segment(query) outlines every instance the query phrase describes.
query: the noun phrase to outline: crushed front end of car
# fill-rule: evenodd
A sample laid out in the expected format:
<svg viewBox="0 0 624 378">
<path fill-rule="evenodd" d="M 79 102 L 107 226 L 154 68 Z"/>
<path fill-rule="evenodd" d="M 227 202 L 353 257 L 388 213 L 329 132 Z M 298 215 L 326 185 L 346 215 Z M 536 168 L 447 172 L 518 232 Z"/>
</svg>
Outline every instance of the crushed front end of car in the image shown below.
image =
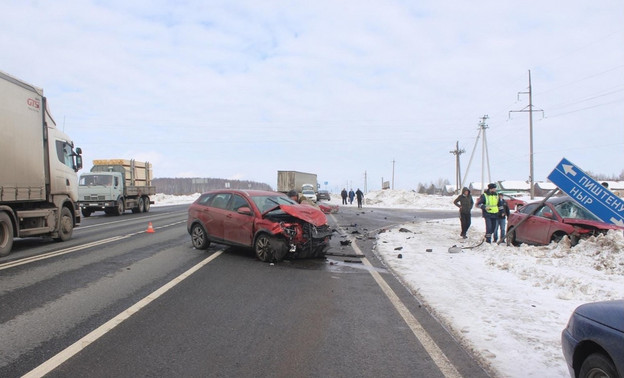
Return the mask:
<svg viewBox="0 0 624 378">
<path fill-rule="evenodd" d="M 282 205 L 278 211 L 273 211 L 265 214 L 264 220 L 270 223 L 270 227 L 264 228 L 272 234 L 270 241 L 270 252 L 272 255 L 271 261 L 280 261 L 286 258 L 321 258 L 325 256 L 332 235 L 332 231 L 327 222 L 325 215 L 319 210 L 313 207 L 298 205 Z"/>
</svg>

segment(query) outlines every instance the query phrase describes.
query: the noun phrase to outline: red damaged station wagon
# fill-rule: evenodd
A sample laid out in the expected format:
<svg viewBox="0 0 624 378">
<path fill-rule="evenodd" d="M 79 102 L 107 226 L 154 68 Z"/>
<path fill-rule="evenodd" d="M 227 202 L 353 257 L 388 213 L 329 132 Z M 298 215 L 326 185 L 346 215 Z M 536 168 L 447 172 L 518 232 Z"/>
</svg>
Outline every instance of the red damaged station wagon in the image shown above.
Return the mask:
<svg viewBox="0 0 624 378">
<path fill-rule="evenodd" d="M 325 214 L 315 207 L 299 204 L 280 192 L 226 189 L 209 191 L 201 195 L 188 209 L 187 227 L 194 247 L 198 249 L 207 249 L 211 242 L 235 246 L 252 248 L 259 260 L 267 262 L 280 261 L 287 257 L 294 258 L 304 258 L 323 257 L 328 247 L 332 232 L 328 224 Z"/>
</svg>

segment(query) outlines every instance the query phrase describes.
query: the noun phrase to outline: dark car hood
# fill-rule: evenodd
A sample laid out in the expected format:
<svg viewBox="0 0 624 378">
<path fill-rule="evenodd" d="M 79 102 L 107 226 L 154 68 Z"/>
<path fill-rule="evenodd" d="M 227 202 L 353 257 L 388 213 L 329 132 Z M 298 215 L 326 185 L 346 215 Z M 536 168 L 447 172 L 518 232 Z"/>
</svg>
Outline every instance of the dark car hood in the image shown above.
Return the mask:
<svg viewBox="0 0 624 378">
<path fill-rule="evenodd" d="M 583 219 L 567 218 L 563 218 L 563 222 L 571 225 L 588 226 L 593 227 L 599 229 L 623 229 L 623 228 L 615 225 L 599 221 L 587 220 Z"/>
<path fill-rule="evenodd" d="M 286 213 L 318 227 L 327 224 L 327 219 L 324 213 L 318 209 L 314 207 L 305 205 L 285 205 L 283 204 L 279 207 Z"/>
<path fill-rule="evenodd" d="M 584 304 L 578 307 L 575 311 L 577 314 L 586 318 L 591 319 L 599 323 L 624 333 L 624 299 L 622 300 L 618 300 L 590 303 Z"/>
</svg>

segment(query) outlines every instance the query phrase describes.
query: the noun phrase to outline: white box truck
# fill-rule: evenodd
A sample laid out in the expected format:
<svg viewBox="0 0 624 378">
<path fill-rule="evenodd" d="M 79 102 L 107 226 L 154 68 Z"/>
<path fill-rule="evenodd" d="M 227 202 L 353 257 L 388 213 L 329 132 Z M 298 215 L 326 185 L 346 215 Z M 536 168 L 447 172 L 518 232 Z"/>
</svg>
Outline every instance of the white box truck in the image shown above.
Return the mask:
<svg viewBox="0 0 624 378">
<path fill-rule="evenodd" d="M 12 248 L 15 237 L 49 236 L 58 241 L 64 241 L 71 238 L 74 227 L 80 224 L 81 219 L 78 203 L 78 180 L 76 172 L 82 167 L 81 148 L 74 149 L 74 144 L 70 138 L 58 129 L 50 113 L 46 98 L 42 90 L 0 71 L 0 256 L 8 255 Z"/>
<path fill-rule="evenodd" d="M 152 168 L 150 162 L 141 162 L 134 160 L 116 159 L 93 160 L 93 166 L 90 172 L 81 175 L 78 190 L 80 207 L 83 216 L 88 217 L 95 211 L 103 211 L 108 215 L 120 215 L 129 209 L 134 213 L 148 212 L 153 201 L 149 197 L 154 195 L 156 190 L 152 183 Z"/>
<path fill-rule="evenodd" d="M 316 201 L 316 194 L 318 186 L 316 174 L 296 171 L 287 171 L 278 171 L 277 180 L 277 191 L 285 193 L 289 192 L 291 190 L 295 190 L 298 194 L 302 194 L 314 202 Z"/>
</svg>

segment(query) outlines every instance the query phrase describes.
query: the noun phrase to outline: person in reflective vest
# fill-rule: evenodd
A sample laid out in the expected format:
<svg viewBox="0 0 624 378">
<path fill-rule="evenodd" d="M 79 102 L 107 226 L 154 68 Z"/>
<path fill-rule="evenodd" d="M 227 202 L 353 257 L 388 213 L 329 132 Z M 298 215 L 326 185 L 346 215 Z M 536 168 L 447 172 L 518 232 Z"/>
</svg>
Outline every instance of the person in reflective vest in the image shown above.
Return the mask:
<svg viewBox="0 0 624 378">
<path fill-rule="evenodd" d="M 499 210 L 498 202 L 499 200 L 496 191 L 496 184 L 490 182 L 486 191 L 478 199 L 475 206 L 481 208 L 486 227 L 485 240 L 487 243 L 491 243 L 492 237 L 497 221 Z"/>
</svg>

